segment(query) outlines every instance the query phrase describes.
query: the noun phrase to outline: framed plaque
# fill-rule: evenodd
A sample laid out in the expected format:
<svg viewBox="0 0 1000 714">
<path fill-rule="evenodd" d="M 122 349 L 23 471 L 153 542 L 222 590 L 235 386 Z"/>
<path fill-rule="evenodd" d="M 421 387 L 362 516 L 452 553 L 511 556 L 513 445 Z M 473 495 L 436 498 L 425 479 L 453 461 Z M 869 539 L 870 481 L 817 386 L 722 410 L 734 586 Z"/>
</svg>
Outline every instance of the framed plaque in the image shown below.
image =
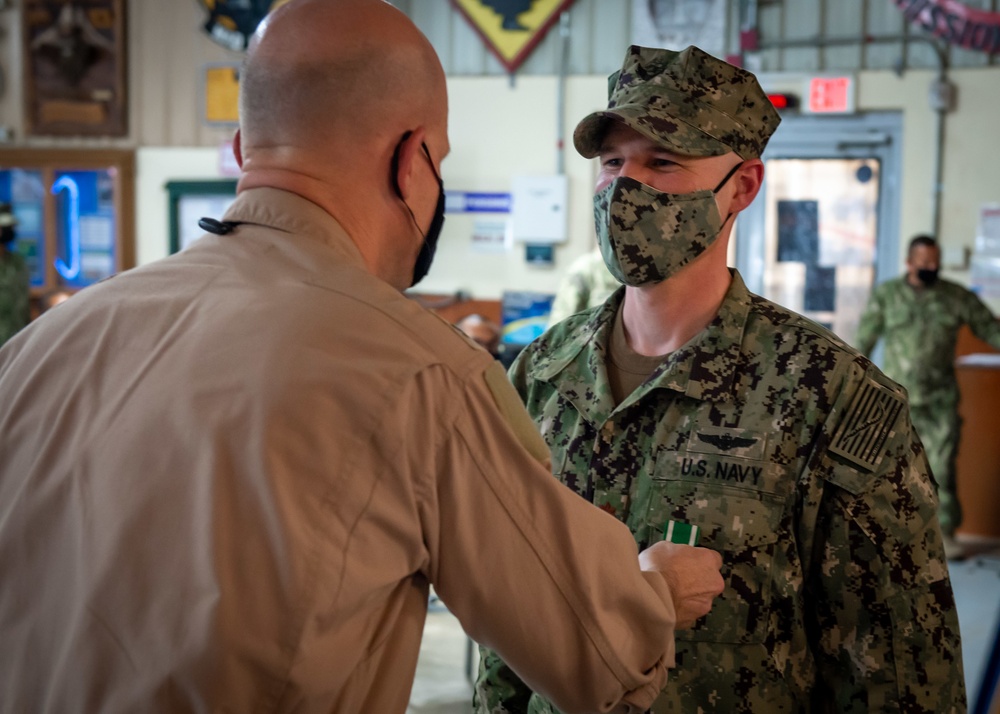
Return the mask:
<svg viewBox="0 0 1000 714">
<path fill-rule="evenodd" d="M 37 136 L 124 136 L 127 130 L 125 19 L 125 0 L 23 0 L 22 22 L 23 38 L 26 133 Z"/>
</svg>

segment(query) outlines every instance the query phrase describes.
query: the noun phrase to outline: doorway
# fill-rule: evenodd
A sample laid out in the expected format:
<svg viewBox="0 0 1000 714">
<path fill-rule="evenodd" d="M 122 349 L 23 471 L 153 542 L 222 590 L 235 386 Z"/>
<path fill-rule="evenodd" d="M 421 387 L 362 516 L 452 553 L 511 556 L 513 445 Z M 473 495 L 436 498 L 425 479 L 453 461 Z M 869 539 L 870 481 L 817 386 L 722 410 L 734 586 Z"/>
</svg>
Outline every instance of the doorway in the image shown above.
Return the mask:
<svg viewBox="0 0 1000 714">
<path fill-rule="evenodd" d="M 899 179 L 901 167 L 901 115 L 897 113 L 875 113 L 840 117 L 786 116 L 764 154 L 765 176 L 761 194 L 741 215 L 736 227 L 735 262 L 750 290 L 824 325 L 853 345 L 858 324 L 872 287 L 898 273 L 899 245 Z"/>
</svg>

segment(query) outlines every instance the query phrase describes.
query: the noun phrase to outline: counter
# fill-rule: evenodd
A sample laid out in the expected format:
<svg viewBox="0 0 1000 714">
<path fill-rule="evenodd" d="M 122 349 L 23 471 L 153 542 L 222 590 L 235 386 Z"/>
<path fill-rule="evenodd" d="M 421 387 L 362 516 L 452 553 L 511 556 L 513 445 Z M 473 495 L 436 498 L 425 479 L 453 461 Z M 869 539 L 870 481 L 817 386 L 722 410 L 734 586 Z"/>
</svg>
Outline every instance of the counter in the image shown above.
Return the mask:
<svg viewBox="0 0 1000 714">
<path fill-rule="evenodd" d="M 956 373 L 960 394 L 959 412 L 963 421 L 956 466 L 958 497 L 963 510 L 963 522 L 956 533 L 975 540 L 1000 540 L 1000 352 L 974 336 L 967 326 L 960 329 L 956 352 Z"/>
</svg>

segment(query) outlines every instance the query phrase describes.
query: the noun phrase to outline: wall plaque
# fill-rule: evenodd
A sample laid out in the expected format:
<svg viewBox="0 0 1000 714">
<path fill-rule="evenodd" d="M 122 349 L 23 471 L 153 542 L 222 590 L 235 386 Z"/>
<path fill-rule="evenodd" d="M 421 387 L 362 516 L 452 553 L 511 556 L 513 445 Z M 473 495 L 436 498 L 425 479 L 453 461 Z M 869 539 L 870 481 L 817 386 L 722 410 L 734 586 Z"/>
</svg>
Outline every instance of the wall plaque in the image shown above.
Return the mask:
<svg viewBox="0 0 1000 714">
<path fill-rule="evenodd" d="M 121 136 L 127 133 L 126 66 L 124 0 L 23 0 L 22 16 L 25 87 L 26 132 L 30 135 L 63 136 Z"/>
</svg>

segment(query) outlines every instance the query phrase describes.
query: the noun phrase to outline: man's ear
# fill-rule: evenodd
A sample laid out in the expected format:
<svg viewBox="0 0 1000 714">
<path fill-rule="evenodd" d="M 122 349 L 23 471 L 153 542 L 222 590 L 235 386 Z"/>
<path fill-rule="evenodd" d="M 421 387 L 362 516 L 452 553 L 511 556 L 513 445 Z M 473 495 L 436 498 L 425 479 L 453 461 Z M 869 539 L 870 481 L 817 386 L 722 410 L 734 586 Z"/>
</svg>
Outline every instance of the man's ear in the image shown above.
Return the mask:
<svg viewBox="0 0 1000 714">
<path fill-rule="evenodd" d="M 396 148 L 393 157 L 391 167 L 391 177 L 396 194 L 406 201 L 410 195 L 413 175 L 422 152 L 422 147 L 426 133 L 424 127 L 419 127 L 415 130 L 405 134 Z"/>
<path fill-rule="evenodd" d="M 748 159 L 744 163 L 734 176 L 735 191 L 733 198 L 733 212 L 742 211 L 752 203 L 761 188 L 764 174 L 764 165 L 760 159 Z"/>
</svg>

